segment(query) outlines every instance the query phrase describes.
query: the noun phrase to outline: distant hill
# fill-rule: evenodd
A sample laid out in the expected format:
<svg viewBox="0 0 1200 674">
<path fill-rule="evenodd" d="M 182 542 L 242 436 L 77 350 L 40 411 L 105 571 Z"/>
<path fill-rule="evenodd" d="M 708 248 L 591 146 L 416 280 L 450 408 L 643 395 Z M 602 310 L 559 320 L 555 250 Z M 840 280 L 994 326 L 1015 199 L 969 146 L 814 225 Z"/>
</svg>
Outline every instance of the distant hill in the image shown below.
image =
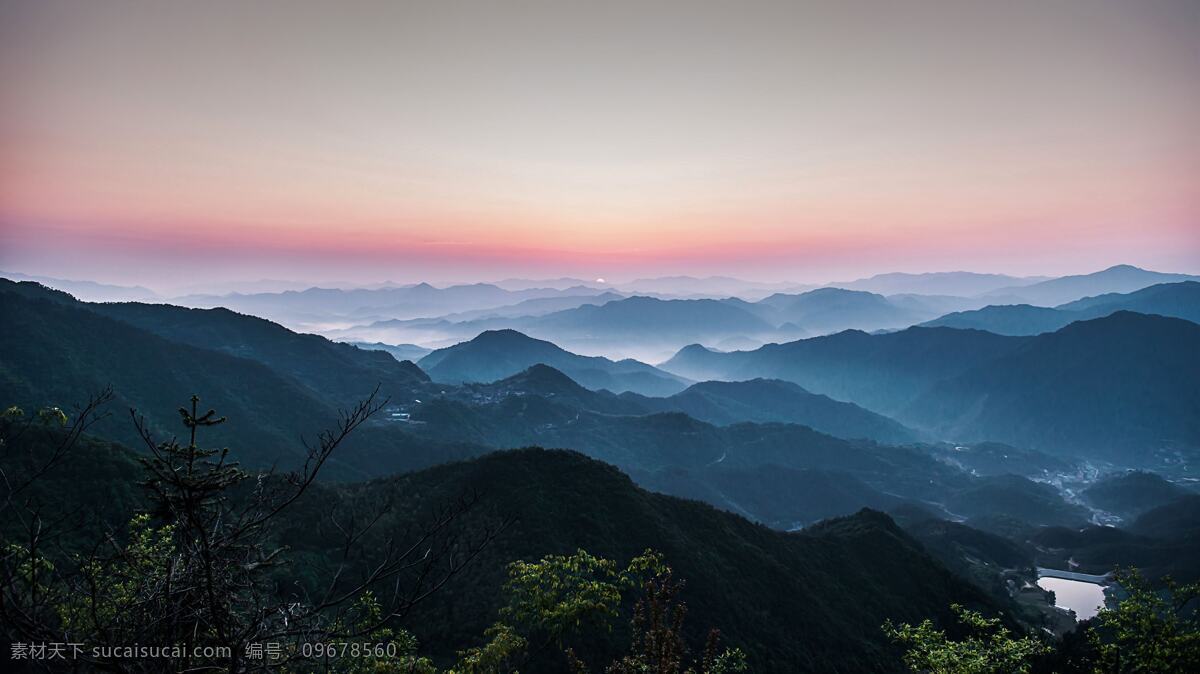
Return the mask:
<svg viewBox="0 0 1200 674">
<path fill-rule="evenodd" d="M 753 305 L 760 315 L 777 325 L 793 323 L 814 335 L 850 329 L 870 331 L 881 329 L 907 327 L 926 318 L 928 314 L 913 307 L 899 307 L 881 295 L 867 292 L 832 288 L 821 288 L 797 295 L 775 294 L 763 299 Z"/>
<path fill-rule="evenodd" d="M 1088 318 L 1105 316 L 1118 311 L 1130 311 L 1179 318 L 1200 324 L 1200 281 L 1184 281 L 1184 282 L 1156 284 L 1128 294 L 1113 293 L 1085 298 L 1056 307 L 1061 311 L 1074 312 Z"/>
<path fill-rule="evenodd" d="M 702 504 L 643 491 L 619 471 L 571 452 L 522 449 L 370 483 L 357 498 L 388 503 L 392 506 L 377 528 L 379 539 L 415 526 L 432 507 L 471 492 L 483 495 L 472 521 L 496 514 L 514 519 L 507 531 L 443 591 L 421 605 L 408 621 L 422 644 L 444 657 L 472 643 L 496 617 L 506 562 L 584 550 L 622 563 L 649 547 L 662 552 L 679 577 L 687 581 L 682 597 L 688 604 L 687 634 L 698 648 L 708 627 L 719 627 L 728 645 L 741 647 L 748 654 L 752 671 L 893 672 L 901 667 L 897 654 L 878 628 L 884 620 L 949 619 L 949 603 L 959 602 L 996 611 L 982 592 L 951 574 L 881 512 L 865 511 L 794 535 L 776 532 Z M 313 527 L 294 527 L 298 535 L 285 541 L 301 556 L 320 557 L 327 548 L 313 539 Z M 610 643 L 600 634 L 596 647 Z"/>
<path fill-rule="evenodd" d="M 537 316 L 587 305 L 597 305 L 626 298 L 623 294 L 608 291 L 597 294 L 570 295 L 551 297 L 544 297 L 524 300 L 515 304 L 484 308 L 441 316 L 444 320 L 458 322 L 502 317 L 507 318 L 516 318 Z"/>
<path fill-rule="evenodd" d="M 1132 471 L 1105 477 L 1090 486 L 1081 493 L 1086 502 L 1093 506 L 1128 519 L 1132 519 L 1144 513 L 1194 493 L 1170 482 L 1155 473 L 1140 471 Z"/>
<path fill-rule="evenodd" d="M 342 405 L 353 404 L 378 384 L 383 395 L 399 399 L 428 382 L 428 377 L 411 362 L 400 362 L 377 351 L 366 351 L 314 335 L 296 333 L 270 321 L 222 309 L 200 310 L 164 304 L 125 303 L 81 303 L 69 295 L 27 283 L 14 283 L 0 278 L 0 292 L 10 292 L 29 297 L 39 297 L 122 321 L 174 342 L 221 352 L 259 362 L 307 386 L 319 395 Z"/>
<path fill-rule="evenodd" d="M 1047 277 L 1032 277 L 1022 278 L 999 274 L 990 274 L 956 271 L 913 274 L 909 273 L 886 273 L 855 281 L 832 283 L 831 287 L 865 291 L 887 295 L 898 294 L 973 296 L 1004 288 L 1019 287 L 1047 280 Z"/>
<path fill-rule="evenodd" d="M 467 340 L 483 332 L 513 330 L 538 339 L 548 341 L 574 352 L 621 354 L 642 359 L 664 357 L 693 340 L 716 343 L 729 338 L 755 338 L 773 335 L 776 328 L 749 309 L 754 305 L 737 299 L 715 300 L 711 299 L 667 300 L 644 296 L 635 296 L 622 299 L 583 301 L 573 300 L 573 308 L 527 315 L 493 315 L 487 311 L 479 312 L 481 317 L 468 320 L 454 320 L 454 315 L 436 319 L 386 320 L 330 332 L 340 339 L 359 341 L 414 341 L 422 343 L 443 343 L 447 340 Z"/>
<path fill-rule="evenodd" d="M 811 392 L 854 403 L 873 411 L 888 415 L 908 405 L 915 396 L 941 380 L 952 377 L 1018 348 L 1029 338 L 999 336 L 988 332 L 942 328 L 910 328 L 899 332 L 873 335 L 852 331 L 780 344 L 769 344 L 753 351 L 721 353 L 696 345 L 687 347 L 659 366 L 664 370 L 693 379 L 735 381 L 762 377 L 791 381 Z"/>
<path fill-rule="evenodd" d="M 999 514 L 1018 519 L 1033 525 L 1083 525 L 1089 521 L 1089 512 L 1083 507 L 1066 502 L 1060 492 L 1052 486 L 1015 475 L 1002 475 L 982 479 L 976 484 L 954 495 L 946 505 L 951 512 L 968 517 L 968 524 L 972 518 L 985 517 Z"/>
<path fill-rule="evenodd" d="M 1047 527 L 1035 532 L 1030 539 L 1036 547 L 1040 565 L 1062 568 L 1071 560 L 1079 565 L 1078 570 L 1087 573 L 1103 574 L 1119 567 L 1135 567 L 1152 580 L 1167 575 L 1182 583 L 1200 581 L 1200 495 L 1188 495 L 1143 513 L 1127 529 L 1108 526 L 1070 527 Z"/>
<path fill-rule="evenodd" d="M 756 379 L 742 382 L 709 381 L 696 384 L 681 392 L 666 398 L 638 400 L 644 409 L 651 411 L 679 411 L 709 423 L 724 425 L 749 421 L 795 423 L 841 438 L 865 438 L 888 444 L 900 444 L 915 441 L 918 434 L 895 421 L 852 404 L 833 400 L 826 396 L 811 393 L 793 383 L 779 380 Z"/>
<path fill-rule="evenodd" d="M 64 292 L 87 301 L 153 301 L 160 298 L 155 292 L 142 286 L 122 286 L 86 281 L 70 280 L 0 271 L 0 278 L 16 281 L 34 282 Z"/>
<path fill-rule="evenodd" d="M 947 327 L 959 329 L 983 330 L 1002 335 L 1034 335 L 1057 330 L 1078 319 L 1077 315 L 1053 308 L 1039 307 L 1026 304 L 1017 305 L 994 305 L 975 310 L 951 313 L 921 324 L 924 327 Z"/>
<path fill-rule="evenodd" d="M 1024 303 L 1047 307 L 1056 306 L 1083 298 L 1110 293 L 1127 293 L 1158 284 L 1188 281 L 1200 281 L 1200 277 L 1183 274 L 1163 273 L 1145 270 L 1129 265 L 1118 265 L 1101 271 L 1084 275 L 1066 276 L 1028 285 L 1001 288 L 988 292 L 984 296 L 1003 297 L 1005 303 Z"/>
<path fill-rule="evenodd" d="M 606 390 L 596 391 L 585 389 L 556 368 L 540 364 L 507 378 L 488 384 L 467 384 L 457 391 L 448 394 L 463 402 L 491 403 L 515 396 L 538 396 L 575 409 L 605 414 L 635 416 L 671 412 L 682 412 L 695 419 L 722 426 L 748 422 L 800 424 L 833 436 L 848 439 L 864 438 L 883 443 L 908 443 L 918 439 L 915 432 L 888 418 L 872 413 L 850 403 L 843 403 L 805 391 L 794 384 L 776 380 L 755 380 L 744 382 L 703 382 L 669 397 L 651 397 L 627 392 L 617 396 Z"/>
<path fill-rule="evenodd" d="M 905 531 L 919 541 L 928 552 L 961 577 L 970 580 L 1000 600 L 1007 600 L 1010 596 L 1004 576 L 1005 571 L 1030 569 L 1035 566 L 1033 554 L 1025 546 L 1001 536 L 962 524 L 935 517 L 916 517 L 902 525 Z M 912 514 L 912 510 L 902 509 L 907 514 Z"/>
<path fill-rule="evenodd" d="M 1086 298 L 1051 308 L 1026 305 L 995 305 L 976 310 L 951 313 L 921 325 L 985 330 L 999 334 L 1014 335 L 1032 335 L 1055 331 L 1075 321 L 1106 316 L 1121 310 L 1181 318 L 1200 324 L 1200 282 L 1185 281 L 1177 283 L 1158 284 L 1128 294 L 1114 293 Z"/>
<path fill-rule="evenodd" d="M 1049 474 L 1069 472 L 1073 465 L 1070 461 L 1040 452 L 1015 447 L 1003 443 L 991 442 L 979 442 L 966 445 L 940 444 L 927 446 L 931 454 L 952 465 L 958 466 L 973 474 L 982 476 L 1019 475 L 1026 477 L 1041 477 Z"/>
<path fill-rule="evenodd" d="M 593 390 L 585 388 L 560 371 L 550 366 L 539 363 L 507 378 L 488 383 L 465 383 L 460 387 L 447 393 L 448 397 L 470 404 L 491 404 L 513 397 L 540 397 L 571 409 L 618 415 L 643 415 L 652 412 L 642 401 L 656 401 L 662 398 L 651 398 L 627 392 L 619 396 L 605 389 Z"/>
<path fill-rule="evenodd" d="M 747 310 L 733 303 L 709 299 L 687 300 L 663 300 L 651 297 L 637 296 L 600 305 L 589 305 L 549 314 L 529 321 L 529 326 L 540 331 L 576 338 L 582 337 L 615 339 L 622 338 L 640 338 L 649 340 L 694 339 L 711 339 L 730 336 L 741 336 L 769 332 L 773 326 Z"/>
<path fill-rule="evenodd" d="M 178 431 L 176 407 L 184 404 L 194 392 L 203 395 L 202 404 L 230 413 L 239 409 L 238 420 L 214 428 L 215 442 L 237 438 L 264 448 L 266 461 L 280 458 L 284 446 L 299 451 L 298 435 L 333 420 L 332 411 L 302 385 L 278 375 L 265 365 L 243 358 L 172 342 L 125 323 L 76 306 L 21 297 L 10 292 L 0 292 L 0 323 L 17 328 L 0 331 L 0 361 L 4 377 L 0 381 L 0 399 L 31 408 L 47 405 L 71 406 L 111 383 L 116 391 L 118 416 L 107 418 L 97 428 L 97 433 L 137 446 L 125 408 L 137 406 L 166 438 Z"/>
<path fill-rule="evenodd" d="M 641 486 L 665 494 L 702 501 L 722 509 L 781 530 L 795 530 L 827 518 L 848 515 L 865 507 L 882 510 L 891 508 L 902 502 L 901 498 L 886 494 L 848 473 L 815 469 L 796 469 L 773 465 L 764 465 L 738 468 L 715 464 L 697 469 L 665 469 L 649 473 L 636 472 L 632 475 Z"/>
<path fill-rule="evenodd" d="M 1161 537 L 1186 537 L 1200 542 L 1200 495 L 1193 494 L 1178 499 L 1150 510 L 1140 515 L 1130 528 L 1133 532 L 1143 535 Z"/>
<path fill-rule="evenodd" d="M 347 342 L 360 349 L 382 351 L 389 353 L 398 361 L 407 361 L 416 362 L 433 351 L 431 349 L 412 344 L 387 344 L 380 342 Z"/>
<path fill-rule="evenodd" d="M 688 385 L 685 379 L 634 360 L 613 361 L 602 357 L 581 356 L 562 349 L 550 342 L 532 338 L 513 330 L 485 331 L 470 341 L 434 351 L 420 360 L 419 365 L 436 381 L 449 383 L 472 382 L 491 382 L 509 377 L 537 364 L 545 364 L 560 370 L 585 387 L 593 389 L 607 389 L 615 392 L 632 391 L 646 395 L 669 395 L 682 390 Z"/>
<path fill-rule="evenodd" d="M 174 303 L 190 307 L 207 308 L 222 307 L 271 319 L 292 327 L 306 327 L 327 323 L 333 318 L 363 324 L 386 319 L 405 319 L 440 316 L 452 313 L 512 304 L 534 298 L 599 294 L 605 290 L 585 287 L 557 288 L 536 288 L 510 291 L 490 284 L 479 283 L 438 288 L 426 283 L 416 285 L 367 289 L 311 288 L 301 291 L 223 295 L 194 295 L 173 299 Z"/>
<path fill-rule="evenodd" d="M 983 331 L 917 327 L 889 334 L 869 335 L 854 331 L 782 344 L 771 344 L 749 352 L 718 353 L 698 346 L 687 347 L 659 367 L 695 379 L 739 380 L 762 377 L 783 379 L 838 400 L 848 401 L 944 439 L 962 443 L 991 440 L 1052 454 L 1084 454 L 1138 462 L 1148 460 L 1157 451 L 1195 451 L 1200 441 L 1200 348 L 1200 325 L 1182 320 L 1120 311 L 1104 318 L 1075 322 L 1055 332 L 1032 337 L 1002 336 Z"/>
<path fill-rule="evenodd" d="M 706 296 L 712 297 L 747 296 L 764 296 L 773 292 L 786 291 L 792 292 L 813 287 L 787 282 L 758 282 L 723 276 L 712 276 L 700 278 L 688 276 L 670 276 L 653 278 L 641 278 L 630 282 L 617 284 L 617 288 L 628 293 L 683 297 Z"/>
<path fill-rule="evenodd" d="M 299 334 L 264 319 L 236 313 L 226 309 L 192 309 L 161 304 L 112 304 L 84 305 L 87 309 L 125 322 L 176 342 L 223 352 L 261 362 L 274 370 L 291 376 L 315 391 L 344 405 L 350 404 L 369 392 L 366 388 L 379 384 L 384 396 L 401 399 L 429 381 L 428 376 L 410 361 L 398 361 L 383 351 L 365 350 L 310 334 Z"/>
<path fill-rule="evenodd" d="M 542 366 L 494 384 L 462 387 L 453 399 L 443 395 L 413 408 L 414 431 L 428 437 L 503 448 L 537 445 L 570 448 L 618 466 L 641 479 L 678 470 L 696 472 L 719 466 L 734 471 L 756 470 L 768 465 L 797 470 L 829 471 L 850 474 L 873 488 L 906 498 L 935 500 L 972 483 L 963 471 L 937 461 L 922 449 L 881 445 L 868 441 L 839 439 L 800 425 L 775 423 L 742 423 L 717 427 L 678 412 L 650 414 L 628 407 L 629 397 L 586 391 L 552 368 Z M 769 514 L 734 509 L 762 521 L 771 521 Z M 777 494 L 778 500 L 798 497 L 790 488 Z M 723 498 L 711 502 L 721 507 L 729 507 Z M 529 377 L 540 380 L 530 385 L 521 381 Z M 692 497 L 707 498 L 698 492 Z"/>
<path fill-rule="evenodd" d="M 934 385 L 896 416 L 900 421 L 963 441 L 990 439 L 1050 453 L 1069 453 L 1122 460 L 1131 466 L 1147 460 L 1157 451 L 1196 450 L 1200 442 L 1200 325 L 1179 319 L 1122 312 L 1107 317 L 1073 323 L 1058 331 L 1030 338 L 1002 338 L 1018 341 L 1019 347 L 987 359 Z"/>
<path fill-rule="evenodd" d="M 261 335 L 246 335 L 246 348 L 254 358 L 233 355 L 227 351 L 200 347 L 167 338 L 93 310 L 96 306 L 119 307 L 123 305 L 90 305 L 32 283 L 0 284 L 0 323 L 14 328 L 0 331 L 0 400 L 30 409 L 56 404 L 67 410 L 110 384 L 116 395 L 108 416 L 93 429 L 96 434 L 136 448 L 141 446 L 126 410 L 133 407 L 146 417 L 154 433 L 164 440 L 179 432 L 177 408 L 199 393 L 203 404 L 231 418 L 210 431 L 213 443 L 247 447 L 246 460 L 256 467 L 276 462 L 289 468 L 305 455 L 301 437 L 314 438 L 317 432 L 334 426 L 343 396 L 364 398 L 378 382 L 391 382 L 404 391 L 414 380 L 410 370 L 383 353 L 373 354 L 308 336 L 275 333 L 283 329 L 255 318 L 248 324 L 277 342 L 260 342 Z M 331 466 L 330 476 L 359 478 L 474 455 L 480 451 L 479 445 L 424 439 L 415 445 L 416 438 L 386 425 L 374 424 L 361 430 Z M 314 360 L 278 370 L 258 359 L 270 343 L 311 356 Z M 349 374 L 367 375 L 362 364 L 377 360 L 385 363 L 368 379 L 353 381 Z M 231 327 L 222 323 L 214 334 L 200 330 L 194 335 L 200 342 Z M 178 314 L 184 321 L 205 320 L 209 312 Z M 286 351 L 268 359 L 285 359 Z"/>
</svg>

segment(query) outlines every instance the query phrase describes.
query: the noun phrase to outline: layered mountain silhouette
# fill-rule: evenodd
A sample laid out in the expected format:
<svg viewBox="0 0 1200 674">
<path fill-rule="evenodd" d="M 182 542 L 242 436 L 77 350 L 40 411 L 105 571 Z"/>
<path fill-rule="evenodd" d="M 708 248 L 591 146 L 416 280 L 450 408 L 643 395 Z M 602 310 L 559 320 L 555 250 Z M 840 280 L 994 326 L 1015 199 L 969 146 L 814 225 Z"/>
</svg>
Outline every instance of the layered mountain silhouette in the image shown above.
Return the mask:
<svg viewBox="0 0 1200 674">
<path fill-rule="evenodd" d="M 1025 304 L 1014 305 L 992 305 L 976 310 L 955 312 L 921 324 L 924 327 L 948 327 L 962 329 L 982 330 L 998 334 L 1019 336 L 1032 335 L 1055 331 L 1080 318 L 1073 312 L 1065 312 L 1055 308 L 1041 307 Z"/>
<path fill-rule="evenodd" d="M 433 351 L 433 350 L 413 344 L 388 344 L 380 342 L 348 342 L 358 348 L 366 350 L 384 351 L 390 354 L 398 361 L 409 361 L 416 362 Z"/>
<path fill-rule="evenodd" d="M 897 333 L 873 335 L 852 331 L 742 352 L 718 353 L 696 346 L 685 348 L 660 367 L 689 378 L 736 380 L 768 376 L 794 382 L 811 391 L 857 404 L 943 438 L 964 441 L 994 440 L 1051 453 L 1088 453 L 1143 460 L 1169 448 L 1194 449 L 1200 445 L 1200 378 L 1200 325 L 1183 320 L 1120 311 L 1104 318 L 1075 322 L 1058 331 L 1034 337 L 1002 336 L 983 331 L 942 328 L 911 328 Z"/>
<path fill-rule="evenodd" d="M 585 387 L 593 389 L 605 389 L 615 392 L 631 391 L 648 395 L 668 395 L 680 391 L 688 385 L 685 379 L 631 359 L 614 361 L 601 357 L 581 356 L 565 350 L 548 341 L 535 339 L 513 330 L 484 331 L 470 341 L 434 351 L 420 360 L 419 365 L 436 381 L 450 383 L 475 382 L 490 382 L 509 377 L 537 364 L 548 365 L 560 370 Z"/>
<path fill-rule="evenodd" d="M 1104 318 L 1075 322 L 1056 332 L 1018 340 L 1017 347 L 931 385 L 898 415 L 902 421 L 933 430 L 941 436 L 968 440 L 991 439 L 1041 451 L 1123 459 L 1137 465 L 1161 451 L 1193 450 L 1200 446 L 1200 330 L 1200 325 L 1179 319 L 1120 311 Z"/>
<path fill-rule="evenodd" d="M 873 330 L 906 327 L 920 321 L 927 314 L 912 307 L 908 308 L 897 306 L 881 295 L 866 292 L 833 288 L 822 288 L 797 295 L 775 294 L 753 304 L 759 314 L 773 322 L 776 326 L 791 323 L 811 334 L 820 334 L 848 329 Z"/>
<path fill-rule="evenodd" d="M 945 314 L 948 310 L 979 307 L 979 301 L 950 297 L 899 296 L 894 299 L 871 293 L 833 288 L 823 288 L 796 294 L 776 293 L 754 302 L 736 298 L 712 299 L 666 299 L 644 296 L 613 299 L 612 293 L 585 298 L 549 298 L 532 300 L 495 311 L 482 311 L 419 319 L 391 319 L 334 331 L 338 339 L 381 341 L 468 339 L 484 331 L 511 329 L 573 349 L 607 353 L 656 352 L 665 355 L 692 341 L 713 345 L 759 345 L 767 341 L 781 341 L 851 329 L 870 331 L 902 328 Z M 567 301 L 576 304 L 572 308 L 547 312 L 541 310 Z"/>
<path fill-rule="evenodd" d="M 968 297 L 1006 288 L 1025 286 L 1045 281 L 1048 277 L 1015 277 L 1007 275 L 955 271 L 951 272 L 911 273 L 885 273 L 854 281 L 829 284 L 833 287 L 890 295 L 896 294 L 946 295 Z"/>
<path fill-rule="evenodd" d="M 528 299 L 601 294 L 604 290 L 584 286 L 561 289 L 553 288 L 534 288 L 510 291 L 491 284 L 480 283 L 437 288 L 425 282 L 413 285 L 396 287 L 343 289 L 315 287 L 300 291 L 222 295 L 194 295 L 178 298 L 174 302 L 188 307 L 209 308 L 222 307 L 271 319 L 292 327 L 326 323 L 334 318 L 365 323 L 379 319 L 420 318 L 514 304 Z"/>
<path fill-rule="evenodd" d="M 1154 473 L 1142 471 L 1130 471 L 1106 476 L 1082 491 L 1081 495 L 1087 503 L 1093 506 L 1118 515 L 1126 519 L 1133 519 L 1146 512 L 1173 502 L 1194 492 L 1168 481 Z"/>
<path fill-rule="evenodd" d="M 677 394 L 665 398 L 643 399 L 638 401 L 646 411 L 676 411 L 685 413 L 694 418 L 718 425 L 728 425 L 743 422 L 778 422 L 804 425 L 833 436 L 850 439 L 865 438 L 888 444 L 900 444 L 916 441 L 918 434 L 893 420 L 850 403 L 840 402 L 823 395 L 814 394 L 791 382 L 768 379 L 756 379 L 742 382 L 709 381 L 696 384 Z"/>
<path fill-rule="evenodd" d="M 1200 281 L 1186 281 L 1176 283 L 1158 284 L 1127 294 L 1113 293 L 1081 299 L 1052 308 L 1027 305 L 993 305 L 976 310 L 952 313 L 921 324 L 925 326 L 938 326 L 985 330 L 999 334 L 1014 335 L 1031 335 L 1054 331 L 1075 321 L 1106 316 L 1121 310 L 1181 318 L 1200 323 Z"/>
<path fill-rule="evenodd" d="M 97 424 L 94 432 L 139 447 L 127 409 L 136 408 L 160 439 L 167 440 L 178 431 L 177 408 L 199 393 L 203 404 L 223 412 L 237 410 L 234 419 L 211 430 L 213 443 L 246 446 L 249 465 L 296 465 L 305 455 L 304 440 L 336 425 L 338 410 L 369 395 L 378 383 L 382 395 L 397 400 L 411 398 L 429 382 L 412 363 L 400 363 L 386 353 L 365 351 L 310 335 L 299 335 L 263 320 L 222 311 L 196 311 L 163 305 L 89 304 L 32 283 L 0 282 L 0 322 L 15 329 L 0 331 L 0 399 L 34 410 L 50 404 L 68 409 L 110 385 L 116 395 L 109 414 Z M 482 447 L 421 439 L 389 427 L 362 427 L 331 466 L 333 476 L 362 477 L 477 454 Z M 109 317 L 107 311 L 135 322 Z"/>
<path fill-rule="evenodd" d="M 873 411 L 889 415 L 907 406 L 913 398 L 932 385 L 1017 348 L 1028 338 L 999 336 L 988 332 L 942 328 L 910 328 L 900 332 L 872 335 L 857 330 L 780 344 L 769 344 L 753 351 L 720 353 L 695 344 L 685 348 L 659 367 L 690 379 L 736 381 L 762 377 L 791 381 L 812 392 L 826 395 L 837 400 L 852 402 Z"/>
<path fill-rule="evenodd" d="M 1117 265 L 1101 271 L 1083 275 L 1064 276 L 1029 285 L 1001 288 L 986 293 L 984 297 L 1003 299 L 1003 303 L 1023 303 L 1041 306 L 1053 307 L 1082 298 L 1111 293 L 1129 293 L 1152 285 L 1188 281 L 1200 281 L 1200 277 L 1183 274 L 1165 273 L 1146 270 L 1129 265 Z"/>
</svg>

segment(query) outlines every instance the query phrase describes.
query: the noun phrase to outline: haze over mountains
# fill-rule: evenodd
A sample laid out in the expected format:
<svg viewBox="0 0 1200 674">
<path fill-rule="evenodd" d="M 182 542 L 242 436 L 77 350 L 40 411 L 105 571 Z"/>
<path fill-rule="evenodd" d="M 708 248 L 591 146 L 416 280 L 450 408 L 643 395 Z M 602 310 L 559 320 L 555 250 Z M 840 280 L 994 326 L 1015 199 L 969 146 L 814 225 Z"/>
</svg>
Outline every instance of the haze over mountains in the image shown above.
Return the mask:
<svg viewBox="0 0 1200 674">
<path fill-rule="evenodd" d="M 631 391 L 652 395 L 667 395 L 683 390 L 688 380 L 634 360 L 612 361 L 606 358 L 581 356 L 566 351 L 547 341 L 533 339 L 513 330 L 484 331 L 470 341 L 435 351 L 421 358 L 419 364 L 435 381 L 448 383 L 477 382 L 491 382 L 511 376 L 534 365 L 549 365 L 562 371 L 584 386 L 594 389 L 606 389 L 617 393 Z"/>
<path fill-rule="evenodd" d="M 1007 335 L 1030 335 L 1053 331 L 1076 321 L 1105 316 L 1121 310 L 1182 318 L 1194 322 L 1200 322 L 1200 281 L 1183 281 L 1155 285 L 1125 294 L 1113 292 L 1083 298 L 1051 308 L 1025 304 L 990 306 L 977 310 L 951 313 L 921 325 L 978 329 Z"/>
<path fill-rule="evenodd" d="M 566 284 L 577 279 L 559 279 L 557 288 L 513 283 L 514 291 L 486 284 L 437 289 L 423 285 L 367 291 L 309 291 L 279 296 L 282 304 L 294 308 L 268 316 L 298 328 L 313 329 L 338 340 L 420 345 L 425 348 L 440 348 L 470 339 L 487 330 L 513 329 L 581 354 L 654 362 L 666 359 L 685 345 L 696 342 L 721 350 L 742 349 L 853 329 L 868 331 L 893 330 L 923 323 L 963 326 L 975 316 L 952 317 L 947 314 L 984 310 L 982 320 L 995 313 L 994 327 L 1002 334 L 1030 334 L 1069 323 L 1072 313 L 1052 318 L 1050 312 L 995 307 L 1021 302 L 1041 306 L 1045 298 L 1063 299 L 1043 309 L 1105 293 L 1127 293 L 1154 285 L 1195 279 L 1186 275 L 1151 272 L 1119 265 L 1090 275 L 1049 279 L 960 272 L 925 274 L 890 274 L 814 289 L 794 286 L 781 292 L 724 278 L 645 280 L 624 285 Z M 1170 311 L 1163 302 L 1151 306 L 1148 297 L 1109 298 L 1110 310 Z M 275 303 L 271 296 L 232 297 L 227 303 L 251 312 Z M 1104 315 L 1098 305 L 1075 319 Z M 220 301 L 216 298 L 204 298 L 205 307 Z"/>
<path fill-rule="evenodd" d="M 668 277 L 613 284 L 568 278 L 540 282 L 511 279 L 495 284 L 480 283 L 437 287 L 424 283 L 353 288 L 334 287 L 221 295 L 194 295 L 165 299 L 148 290 L 44 279 L 48 284 L 94 301 L 163 301 L 200 308 L 223 307 L 273 320 L 293 329 L 321 334 L 342 341 L 414 346 L 431 350 L 466 341 L 487 330 L 513 329 L 581 354 L 655 362 L 664 360 L 694 341 L 719 350 L 739 350 L 853 329 L 872 331 L 902 329 L 916 324 L 975 327 L 1003 334 L 1034 334 L 1121 309 L 1191 318 L 1184 298 L 1178 310 L 1170 307 L 1172 289 L 1153 301 L 1149 293 L 1124 299 L 1114 295 L 1198 278 L 1182 274 L 1163 274 L 1120 265 L 1092 274 L 1053 279 L 958 272 L 918 274 L 891 273 L 819 288 L 794 284 L 745 282 L 728 277 Z M 1088 307 L 1070 303 L 1093 297 Z"/>
</svg>

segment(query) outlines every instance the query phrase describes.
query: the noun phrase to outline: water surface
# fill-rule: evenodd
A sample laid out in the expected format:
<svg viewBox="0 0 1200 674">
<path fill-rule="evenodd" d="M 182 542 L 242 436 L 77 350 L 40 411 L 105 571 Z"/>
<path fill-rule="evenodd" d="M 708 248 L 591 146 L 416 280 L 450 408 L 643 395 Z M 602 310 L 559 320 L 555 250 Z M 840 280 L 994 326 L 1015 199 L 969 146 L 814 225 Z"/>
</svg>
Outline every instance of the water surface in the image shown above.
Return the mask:
<svg viewBox="0 0 1200 674">
<path fill-rule="evenodd" d="M 1104 599 L 1103 586 L 1093 583 L 1049 577 L 1038 578 L 1037 584 L 1044 589 L 1055 592 L 1056 606 L 1074 610 L 1077 620 L 1081 621 L 1093 617 L 1104 605 Z"/>
</svg>

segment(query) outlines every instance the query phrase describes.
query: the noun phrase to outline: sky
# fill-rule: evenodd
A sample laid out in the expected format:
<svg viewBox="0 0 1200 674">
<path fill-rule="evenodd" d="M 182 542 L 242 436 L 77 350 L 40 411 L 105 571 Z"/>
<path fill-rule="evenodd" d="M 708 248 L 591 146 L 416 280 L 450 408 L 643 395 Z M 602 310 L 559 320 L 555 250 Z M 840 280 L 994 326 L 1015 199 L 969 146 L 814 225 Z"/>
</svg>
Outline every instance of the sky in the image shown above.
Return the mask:
<svg viewBox="0 0 1200 674">
<path fill-rule="evenodd" d="M 670 274 L 729 274 L 758 280 L 816 282 L 894 271 L 968 270 L 1020 274 L 1084 273 L 1122 262 L 1165 271 L 1200 272 L 1200 7 L 1194 0 L 1097 0 L 742 2 L 682 1 L 416 2 L 0 0 L 0 270 L 157 287 L 267 278 L 407 282 L 567 276 L 619 279 Z"/>
</svg>

